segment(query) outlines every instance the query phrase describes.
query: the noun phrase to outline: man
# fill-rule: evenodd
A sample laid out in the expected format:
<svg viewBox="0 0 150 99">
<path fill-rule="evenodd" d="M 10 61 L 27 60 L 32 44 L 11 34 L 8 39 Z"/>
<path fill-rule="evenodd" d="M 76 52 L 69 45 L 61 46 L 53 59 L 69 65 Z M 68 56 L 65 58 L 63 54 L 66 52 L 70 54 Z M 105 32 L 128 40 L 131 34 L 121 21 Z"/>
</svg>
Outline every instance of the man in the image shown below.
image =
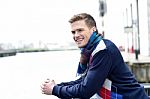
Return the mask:
<svg viewBox="0 0 150 99">
<path fill-rule="evenodd" d="M 51 81 L 47 80 L 41 87 L 42 93 L 45 94 L 50 95 L 54 95 L 60 98 L 67 99 L 75 98 L 86 99 L 102 99 L 100 98 L 107 99 L 148 99 L 148 97 L 145 93 L 143 86 L 140 85 L 134 77 L 134 76 L 131 72 L 128 67 L 125 63 L 118 48 L 110 40 L 104 39 L 102 37 L 98 32 L 95 20 L 94 19 L 91 15 L 85 13 L 81 13 L 81 14 L 74 15 L 69 21 L 71 25 L 71 30 L 73 37 L 73 38 L 77 45 L 81 50 L 81 55 L 78 67 L 77 74 L 82 74 L 80 78 L 74 81 L 61 83 L 56 85 L 54 80 Z M 103 90 L 104 84 L 106 81 L 110 81 L 111 88 L 109 89 Z"/>
</svg>

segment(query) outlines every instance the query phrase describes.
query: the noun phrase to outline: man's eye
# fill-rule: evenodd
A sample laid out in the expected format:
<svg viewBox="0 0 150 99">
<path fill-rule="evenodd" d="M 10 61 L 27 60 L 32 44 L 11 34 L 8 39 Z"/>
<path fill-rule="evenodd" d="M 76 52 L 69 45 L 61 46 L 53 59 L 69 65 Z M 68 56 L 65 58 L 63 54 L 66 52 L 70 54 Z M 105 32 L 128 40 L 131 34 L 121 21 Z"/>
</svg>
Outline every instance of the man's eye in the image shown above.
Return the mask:
<svg viewBox="0 0 150 99">
<path fill-rule="evenodd" d="M 75 34 L 75 31 L 71 31 L 72 34 Z"/>
<path fill-rule="evenodd" d="M 78 29 L 78 32 L 84 31 L 82 29 Z"/>
<path fill-rule="evenodd" d="M 80 33 L 84 30 L 82 29 L 78 29 L 74 31 L 71 31 L 72 34 L 79 33 Z"/>
</svg>

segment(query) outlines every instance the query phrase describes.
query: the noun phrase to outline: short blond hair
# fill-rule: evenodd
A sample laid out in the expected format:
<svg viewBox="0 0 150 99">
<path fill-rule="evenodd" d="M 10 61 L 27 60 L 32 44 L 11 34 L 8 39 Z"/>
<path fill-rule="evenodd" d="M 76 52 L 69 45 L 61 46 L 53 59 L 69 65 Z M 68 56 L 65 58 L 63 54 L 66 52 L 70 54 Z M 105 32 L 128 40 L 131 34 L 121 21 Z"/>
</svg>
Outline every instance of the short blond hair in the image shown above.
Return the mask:
<svg viewBox="0 0 150 99">
<path fill-rule="evenodd" d="M 69 21 L 69 23 L 73 23 L 77 21 L 84 20 L 86 24 L 89 28 L 91 28 L 95 26 L 97 29 L 96 23 L 94 19 L 90 14 L 84 13 L 79 13 L 81 14 L 77 14 L 72 17 Z"/>
</svg>

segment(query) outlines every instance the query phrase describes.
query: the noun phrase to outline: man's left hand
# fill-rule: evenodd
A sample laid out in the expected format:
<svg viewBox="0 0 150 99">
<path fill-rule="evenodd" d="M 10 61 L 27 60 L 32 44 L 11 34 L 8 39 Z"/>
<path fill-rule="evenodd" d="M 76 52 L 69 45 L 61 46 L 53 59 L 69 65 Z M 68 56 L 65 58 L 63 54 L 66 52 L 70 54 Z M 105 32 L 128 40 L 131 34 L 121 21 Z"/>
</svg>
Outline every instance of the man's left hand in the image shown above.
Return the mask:
<svg viewBox="0 0 150 99">
<path fill-rule="evenodd" d="M 48 78 L 41 86 L 41 90 L 43 94 L 50 95 L 52 95 L 52 91 L 54 86 L 56 85 L 54 80 L 51 80 L 51 82 Z"/>
</svg>

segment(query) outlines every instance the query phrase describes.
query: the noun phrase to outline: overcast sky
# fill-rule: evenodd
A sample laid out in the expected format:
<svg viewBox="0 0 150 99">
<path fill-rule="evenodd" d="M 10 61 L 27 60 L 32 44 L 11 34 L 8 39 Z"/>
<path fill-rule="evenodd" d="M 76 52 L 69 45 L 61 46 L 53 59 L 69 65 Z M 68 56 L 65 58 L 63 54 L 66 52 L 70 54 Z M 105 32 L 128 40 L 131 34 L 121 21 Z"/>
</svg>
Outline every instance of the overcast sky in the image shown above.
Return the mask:
<svg viewBox="0 0 150 99">
<path fill-rule="evenodd" d="M 93 14 L 98 17 L 98 0 L 0 0 L 0 41 L 22 40 L 34 41 L 35 40 L 41 40 L 51 42 L 72 40 L 72 39 L 70 31 L 70 26 L 68 22 L 69 18 L 74 14 L 82 12 L 85 12 Z"/>
<path fill-rule="evenodd" d="M 101 24 L 99 14 L 99 0 L 0 0 L 0 42 L 14 41 L 25 40 L 30 42 L 31 41 L 36 41 L 40 40 L 44 42 L 60 42 L 64 43 L 65 42 L 72 41 L 72 36 L 70 30 L 70 26 L 68 22 L 68 21 L 72 15 L 82 12 L 90 13 L 96 20 L 97 22 L 98 28 L 99 28 Z M 118 27 L 122 22 L 122 12 L 120 12 L 122 5 L 119 3 L 124 3 L 121 1 L 127 1 L 125 0 L 114 0 L 118 2 L 117 3 L 113 1 L 110 0 L 108 6 L 109 4 L 109 11 L 107 19 L 107 24 L 106 26 L 110 31 L 107 32 L 113 31 L 112 28 L 116 34 L 118 29 L 122 28 L 123 27 Z M 117 38 L 114 36 L 110 35 L 112 36 L 107 36 L 113 39 L 113 37 Z M 119 25 L 115 27 L 114 26 L 115 24 Z M 117 23 L 116 21 L 117 18 Z"/>
</svg>

